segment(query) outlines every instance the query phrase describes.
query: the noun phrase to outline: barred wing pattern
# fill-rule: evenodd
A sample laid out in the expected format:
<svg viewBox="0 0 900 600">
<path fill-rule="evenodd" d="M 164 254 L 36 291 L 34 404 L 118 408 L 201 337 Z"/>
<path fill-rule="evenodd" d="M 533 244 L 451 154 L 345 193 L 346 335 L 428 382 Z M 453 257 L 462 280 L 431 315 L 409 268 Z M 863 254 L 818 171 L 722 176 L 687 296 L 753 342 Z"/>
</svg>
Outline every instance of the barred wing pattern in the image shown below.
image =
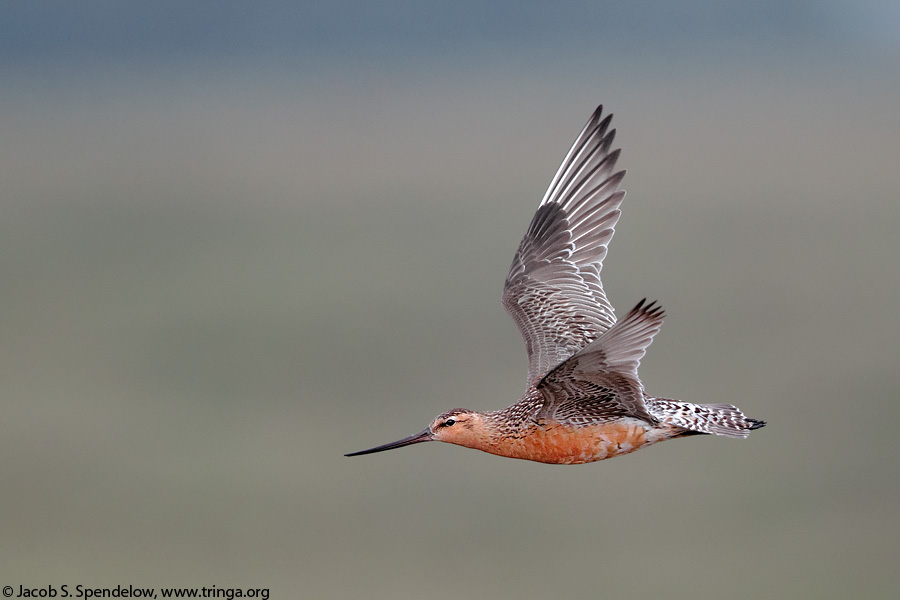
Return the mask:
<svg viewBox="0 0 900 600">
<path fill-rule="evenodd" d="M 637 374 L 640 361 L 662 324 L 665 314 L 662 308 L 654 302 L 647 304 L 642 300 L 627 315 L 590 344 L 549 372 L 537 385 L 544 402 L 538 416 L 573 425 L 600 423 L 627 417 L 637 417 L 652 423 L 656 421 L 647 410 L 644 399 L 644 391 Z"/>
<path fill-rule="evenodd" d="M 555 175 L 517 251 L 505 283 L 501 301 L 516 323 L 524 339 L 529 359 L 528 384 L 535 385 L 548 371 L 586 346 L 615 323 L 615 313 L 604 292 L 600 276 L 603 260 L 620 214 L 619 207 L 626 192 L 617 189 L 626 171 L 613 172 L 620 150 L 609 151 L 616 130 L 608 130 L 612 114 L 602 119 L 601 105 L 594 113 L 572 146 Z"/>
</svg>

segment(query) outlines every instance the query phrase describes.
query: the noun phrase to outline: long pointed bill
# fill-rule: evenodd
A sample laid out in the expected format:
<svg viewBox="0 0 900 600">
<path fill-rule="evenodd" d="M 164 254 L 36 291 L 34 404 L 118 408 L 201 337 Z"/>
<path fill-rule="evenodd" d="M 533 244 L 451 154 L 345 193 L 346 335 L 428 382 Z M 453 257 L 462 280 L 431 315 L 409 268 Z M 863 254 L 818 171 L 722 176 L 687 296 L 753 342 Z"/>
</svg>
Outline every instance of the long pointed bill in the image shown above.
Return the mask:
<svg viewBox="0 0 900 600">
<path fill-rule="evenodd" d="M 434 440 L 433 435 L 429 429 L 426 429 L 421 432 L 403 439 L 369 449 L 349 454 L 345 454 L 345 456 L 355 456 L 379 452 L 419 443 Z"/>
</svg>

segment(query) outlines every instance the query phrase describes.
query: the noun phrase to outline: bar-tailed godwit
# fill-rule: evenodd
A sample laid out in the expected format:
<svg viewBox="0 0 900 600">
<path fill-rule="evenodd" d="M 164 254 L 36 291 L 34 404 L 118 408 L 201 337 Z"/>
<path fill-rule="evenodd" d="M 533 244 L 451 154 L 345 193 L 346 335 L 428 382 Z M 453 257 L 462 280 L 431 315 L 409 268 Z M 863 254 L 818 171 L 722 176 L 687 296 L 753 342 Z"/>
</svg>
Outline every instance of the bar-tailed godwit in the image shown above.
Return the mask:
<svg viewBox="0 0 900 600">
<path fill-rule="evenodd" d="M 436 417 L 425 430 L 409 437 L 346 456 L 373 453 L 427 441 L 443 441 L 503 456 L 557 464 L 587 463 L 627 453 L 660 441 L 702 433 L 743 439 L 766 422 L 749 418 L 732 404 L 698 404 L 647 395 L 638 375 L 639 362 L 663 322 L 664 312 L 656 303 L 641 301 L 619 322 L 603 289 L 600 274 L 625 193 L 618 189 L 626 171 L 614 172 L 620 150 L 610 150 L 616 130 L 609 128 L 612 115 L 602 118 L 602 106 L 597 109 L 575 141 L 552 180 L 515 255 L 503 288 L 502 303 L 517 325 L 525 341 L 529 362 L 526 393 L 515 403 L 500 411 L 449 410 Z"/>
</svg>

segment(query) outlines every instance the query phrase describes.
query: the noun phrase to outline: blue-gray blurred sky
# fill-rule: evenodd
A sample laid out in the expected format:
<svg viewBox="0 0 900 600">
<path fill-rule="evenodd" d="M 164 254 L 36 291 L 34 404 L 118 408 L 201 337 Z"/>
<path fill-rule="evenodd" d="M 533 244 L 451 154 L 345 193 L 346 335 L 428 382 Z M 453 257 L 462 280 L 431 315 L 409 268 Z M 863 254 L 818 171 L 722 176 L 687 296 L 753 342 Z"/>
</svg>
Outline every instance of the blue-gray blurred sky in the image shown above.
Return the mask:
<svg viewBox="0 0 900 600">
<path fill-rule="evenodd" d="M 900 45 L 900 10 L 894 2 L 873 0 L 855 2 L 811 1 L 710 2 L 701 0 L 678 2 L 643 0 L 626 3 L 577 1 L 563 3 L 539 2 L 267 2 L 250 4 L 231 2 L 75 2 L 7 3 L 0 31 L 0 55 L 7 66 L 109 61 L 121 63 L 203 61 L 218 63 L 250 61 L 264 69 L 280 64 L 311 63 L 327 69 L 356 62 L 431 60 L 443 57 L 487 61 L 497 56 L 543 57 L 551 61 L 575 50 L 622 57 L 675 55 L 700 53 L 753 54 L 791 50 L 814 52 L 897 52 Z"/>
<path fill-rule="evenodd" d="M 473 598 L 603 596 L 626 598 L 890 597 L 900 585 L 897 572 L 900 322 L 896 317 L 900 247 L 900 6 L 895 2 L 462 2 L 444 3 L 17 2 L 4 4 L 0 28 L 0 282 L 0 361 L 4 414 L 0 422 L 0 584 L 269 587 L 274 598 Z M 450 407 L 500 409 L 518 398 L 525 378 L 525 350 L 498 297 L 513 251 L 567 146 L 599 102 L 614 114 L 628 194 L 603 270 L 605 288 L 620 314 L 643 296 L 660 299 L 669 317 L 641 366 L 649 393 L 701 402 L 731 402 L 770 424 L 743 442 L 710 437 L 677 441 L 585 467 L 549 467 L 432 443 L 352 460 L 341 454 L 407 436 Z"/>
</svg>

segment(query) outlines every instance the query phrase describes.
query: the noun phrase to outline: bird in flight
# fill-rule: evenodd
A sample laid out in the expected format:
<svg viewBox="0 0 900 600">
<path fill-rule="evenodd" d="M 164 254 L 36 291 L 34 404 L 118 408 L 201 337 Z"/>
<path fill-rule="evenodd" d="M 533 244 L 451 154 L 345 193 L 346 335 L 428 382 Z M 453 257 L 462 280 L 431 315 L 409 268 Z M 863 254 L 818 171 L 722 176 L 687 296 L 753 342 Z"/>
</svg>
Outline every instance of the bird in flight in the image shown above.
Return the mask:
<svg viewBox="0 0 900 600">
<path fill-rule="evenodd" d="M 456 408 L 438 415 L 424 431 L 394 442 L 345 456 L 368 454 L 429 441 L 442 441 L 507 457 L 557 464 L 588 463 L 632 452 L 659 441 L 702 434 L 744 438 L 766 423 L 747 417 L 732 404 L 698 404 L 648 395 L 637 374 L 640 361 L 662 324 L 664 312 L 656 302 L 641 301 L 619 321 L 604 291 L 599 273 L 619 217 L 625 191 L 618 189 L 626 171 L 615 171 L 620 149 L 610 150 L 616 131 L 610 128 L 612 114 L 603 117 L 600 105 L 585 125 L 553 178 L 517 250 L 503 288 L 502 303 L 519 328 L 525 343 L 529 361 L 526 392 L 517 402 L 502 410 L 485 412 Z"/>
</svg>

